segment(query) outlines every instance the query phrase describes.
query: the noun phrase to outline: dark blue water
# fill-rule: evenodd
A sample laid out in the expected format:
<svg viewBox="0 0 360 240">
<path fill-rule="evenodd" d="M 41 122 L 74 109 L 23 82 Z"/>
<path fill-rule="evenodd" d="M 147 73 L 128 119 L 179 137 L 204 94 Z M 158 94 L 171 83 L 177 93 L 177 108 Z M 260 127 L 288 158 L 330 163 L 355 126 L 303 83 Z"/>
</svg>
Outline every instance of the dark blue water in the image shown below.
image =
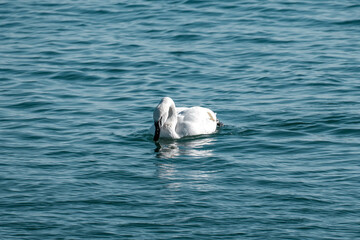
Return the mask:
<svg viewBox="0 0 360 240">
<path fill-rule="evenodd" d="M 157 1 L 140 0 L 132 1 L 20 1 L 0 1 L 0 239 L 334 239 L 360 239 L 360 1 L 281 1 L 211 1 L 189 0 Z M 152 123 L 152 111 L 163 96 L 171 96 L 179 107 L 199 105 L 212 109 L 225 126 L 215 134 L 162 142 L 158 148 L 147 131 Z"/>
</svg>

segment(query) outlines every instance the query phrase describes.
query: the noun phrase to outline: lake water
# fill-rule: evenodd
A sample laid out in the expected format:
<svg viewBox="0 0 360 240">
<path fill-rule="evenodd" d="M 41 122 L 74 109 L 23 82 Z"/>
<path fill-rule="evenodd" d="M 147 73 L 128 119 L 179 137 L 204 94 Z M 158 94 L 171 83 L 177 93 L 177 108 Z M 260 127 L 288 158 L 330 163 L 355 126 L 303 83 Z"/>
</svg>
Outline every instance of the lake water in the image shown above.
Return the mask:
<svg viewBox="0 0 360 240">
<path fill-rule="evenodd" d="M 269 239 L 360 239 L 360 1 L 287 1 L 283 0 L 219 1 L 184 0 L 160 1 L 139 0 L 129 1 L 52 1 L 0 0 L 0 239 Z M 160 148 L 155 145 L 147 129 L 153 124 L 152 111 L 163 96 L 172 97 L 178 106 L 202 106 L 212 109 L 225 125 L 214 134 L 160 142 Z"/>
</svg>

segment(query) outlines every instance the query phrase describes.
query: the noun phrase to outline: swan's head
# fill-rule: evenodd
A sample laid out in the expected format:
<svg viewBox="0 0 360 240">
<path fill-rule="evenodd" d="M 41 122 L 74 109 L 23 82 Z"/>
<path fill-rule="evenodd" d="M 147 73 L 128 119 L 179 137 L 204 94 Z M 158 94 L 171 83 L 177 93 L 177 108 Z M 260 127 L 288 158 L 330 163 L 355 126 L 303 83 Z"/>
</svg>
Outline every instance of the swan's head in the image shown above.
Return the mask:
<svg viewBox="0 0 360 240">
<path fill-rule="evenodd" d="M 168 97 L 164 97 L 155 109 L 153 114 L 154 124 L 155 126 L 154 141 L 158 141 L 160 136 L 160 131 L 161 129 L 164 125 L 167 120 L 168 120 L 169 116 L 173 114 L 171 107 L 172 106 L 174 106 L 174 103 L 172 99 Z"/>
</svg>

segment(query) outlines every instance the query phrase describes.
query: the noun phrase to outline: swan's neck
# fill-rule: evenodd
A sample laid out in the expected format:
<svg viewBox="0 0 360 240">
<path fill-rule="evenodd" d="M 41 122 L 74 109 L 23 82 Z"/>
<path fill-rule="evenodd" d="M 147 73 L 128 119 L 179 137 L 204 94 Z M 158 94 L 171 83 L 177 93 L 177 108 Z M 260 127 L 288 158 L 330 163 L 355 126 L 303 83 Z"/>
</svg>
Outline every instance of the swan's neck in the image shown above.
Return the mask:
<svg viewBox="0 0 360 240">
<path fill-rule="evenodd" d="M 168 111 L 168 117 L 164 125 L 164 127 L 168 132 L 171 137 L 177 139 L 175 138 L 179 138 L 178 134 L 176 133 L 177 117 L 176 109 L 174 104 L 171 104 Z"/>
<path fill-rule="evenodd" d="M 168 117 L 165 123 L 169 128 L 174 129 L 175 129 L 177 122 L 177 116 L 176 109 L 174 104 L 171 104 L 168 111 Z"/>
</svg>

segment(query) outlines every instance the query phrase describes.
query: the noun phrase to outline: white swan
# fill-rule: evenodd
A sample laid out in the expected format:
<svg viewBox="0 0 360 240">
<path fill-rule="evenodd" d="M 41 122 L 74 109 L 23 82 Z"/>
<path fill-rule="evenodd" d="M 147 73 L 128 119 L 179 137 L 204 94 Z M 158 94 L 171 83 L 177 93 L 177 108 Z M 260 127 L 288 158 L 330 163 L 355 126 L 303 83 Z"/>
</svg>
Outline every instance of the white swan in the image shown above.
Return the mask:
<svg viewBox="0 0 360 240">
<path fill-rule="evenodd" d="M 212 110 L 206 108 L 200 107 L 182 108 L 176 108 L 173 100 L 168 97 L 164 97 L 155 109 L 153 115 L 154 123 L 149 130 L 151 134 L 154 134 L 154 141 L 158 141 L 160 137 L 163 138 L 178 139 L 182 137 L 195 135 L 206 134 L 210 134 L 215 132 L 218 124 L 217 120 L 216 115 Z"/>
</svg>

